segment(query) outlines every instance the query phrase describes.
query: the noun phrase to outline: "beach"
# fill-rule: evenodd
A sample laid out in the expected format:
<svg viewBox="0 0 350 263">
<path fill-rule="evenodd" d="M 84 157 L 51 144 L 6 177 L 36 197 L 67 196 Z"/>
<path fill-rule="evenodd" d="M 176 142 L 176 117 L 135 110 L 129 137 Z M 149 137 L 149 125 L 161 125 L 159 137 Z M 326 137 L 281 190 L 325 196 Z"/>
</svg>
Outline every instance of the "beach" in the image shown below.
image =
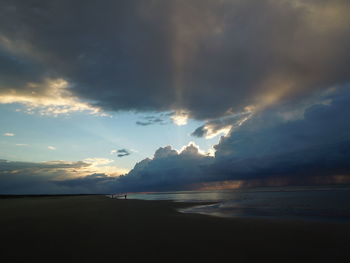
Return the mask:
<svg viewBox="0 0 350 263">
<path fill-rule="evenodd" d="M 222 218 L 204 215 L 179 213 L 178 209 L 189 207 L 197 204 L 166 201 L 153 201 L 113 199 L 100 195 L 83 195 L 79 196 L 52 196 L 9 198 L 0 198 L 1 240 L 2 238 L 1 252 L 2 262 L 11 262 L 15 260 L 33 260 L 41 262 L 61 261 L 70 262 L 94 262 L 144 260 L 184 261 L 189 259 L 195 261 L 205 260 L 241 262 L 255 262 L 263 260 L 286 262 L 308 261 L 313 262 L 347 262 L 349 258 L 350 236 L 350 223 L 315 222 L 298 220 L 285 220 L 242 218 Z"/>
</svg>

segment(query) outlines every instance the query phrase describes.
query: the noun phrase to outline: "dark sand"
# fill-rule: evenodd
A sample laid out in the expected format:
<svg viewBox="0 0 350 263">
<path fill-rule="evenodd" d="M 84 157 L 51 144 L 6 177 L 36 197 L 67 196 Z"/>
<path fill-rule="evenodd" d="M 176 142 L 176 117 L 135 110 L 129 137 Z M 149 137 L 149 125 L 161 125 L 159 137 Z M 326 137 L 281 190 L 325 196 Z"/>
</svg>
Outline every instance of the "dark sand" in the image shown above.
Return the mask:
<svg viewBox="0 0 350 263">
<path fill-rule="evenodd" d="M 54 196 L 48 197 L 0 199 L 1 249 L 1 262 L 12 262 L 16 259 L 28 261 L 32 259 L 42 262 L 62 261 L 67 262 L 130 262 L 135 259 L 139 260 L 162 259 L 164 263 L 173 260 L 177 262 L 189 260 L 196 262 L 203 260 L 243 262 L 350 262 L 350 225 L 329 223 L 235 218 L 231 219 L 189 214 L 181 214 L 175 209 L 186 207 L 193 204 L 176 203 L 164 201 L 118 200 L 99 196 Z"/>
</svg>

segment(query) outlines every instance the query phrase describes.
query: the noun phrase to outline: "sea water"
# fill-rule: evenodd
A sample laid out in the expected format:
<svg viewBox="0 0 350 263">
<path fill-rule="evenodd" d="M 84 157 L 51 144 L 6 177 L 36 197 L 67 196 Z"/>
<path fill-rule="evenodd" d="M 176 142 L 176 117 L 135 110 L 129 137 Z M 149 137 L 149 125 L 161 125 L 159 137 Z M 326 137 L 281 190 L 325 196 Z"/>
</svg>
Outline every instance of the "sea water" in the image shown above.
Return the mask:
<svg viewBox="0 0 350 263">
<path fill-rule="evenodd" d="M 248 189 L 226 190 L 202 191 L 188 191 L 166 192 L 130 194 L 127 197 L 131 199 L 156 200 L 172 200 L 178 202 L 189 202 L 204 203 L 213 202 L 213 204 L 205 205 L 197 205 L 193 207 L 179 210 L 184 213 L 194 213 L 225 217 L 253 217 L 276 218 L 292 219 L 323 220 L 350 223 L 350 186 L 316 186 L 312 187 L 271 187 Z"/>
</svg>

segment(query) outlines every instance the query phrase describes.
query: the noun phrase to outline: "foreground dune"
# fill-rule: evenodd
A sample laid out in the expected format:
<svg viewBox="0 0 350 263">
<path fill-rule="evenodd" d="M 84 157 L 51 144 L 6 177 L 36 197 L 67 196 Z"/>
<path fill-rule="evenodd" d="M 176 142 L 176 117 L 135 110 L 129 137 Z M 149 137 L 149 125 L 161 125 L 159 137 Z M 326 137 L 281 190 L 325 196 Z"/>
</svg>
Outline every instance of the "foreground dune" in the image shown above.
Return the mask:
<svg viewBox="0 0 350 263">
<path fill-rule="evenodd" d="M 164 201 L 120 200 L 107 198 L 103 196 L 49 196 L 45 197 L 4 198 L 0 200 L 1 239 L 3 240 L 1 257 L 6 260 L 1 262 L 11 262 L 17 259 L 28 261 L 32 259 L 36 261 L 95 262 L 117 261 L 129 262 L 133 259 L 143 260 L 150 259 L 162 259 L 166 262 L 172 260 L 179 262 L 185 260 L 210 260 L 221 261 L 228 259 L 233 262 L 256 262 L 264 260 L 276 260 L 280 262 L 295 262 L 299 261 L 320 262 L 340 262 L 350 258 L 348 251 L 350 243 L 350 225 L 329 223 L 235 218 L 231 219 L 179 213 L 176 209 L 186 207 L 194 204 L 176 203 Z"/>
</svg>

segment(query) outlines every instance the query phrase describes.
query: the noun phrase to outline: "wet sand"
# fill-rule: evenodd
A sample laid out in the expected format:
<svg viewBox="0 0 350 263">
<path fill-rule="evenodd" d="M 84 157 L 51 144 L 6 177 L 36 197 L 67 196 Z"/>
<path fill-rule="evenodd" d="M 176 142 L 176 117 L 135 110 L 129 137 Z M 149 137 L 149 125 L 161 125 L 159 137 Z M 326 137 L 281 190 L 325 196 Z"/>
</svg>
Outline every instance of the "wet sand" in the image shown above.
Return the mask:
<svg viewBox="0 0 350 263">
<path fill-rule="evenodd" d="M 113 261 L 130 262 L 134 260 L 153 260 L 160 259 L 166 262 L 172 260 L 178 262 L 185 260 L 199 261 L 204 260 L 242 262 L 276 261 L 283 262 L 350 262 L 350 224 L 342 224 L 314 222 L 235 218 L 220 218 L 201 215 L 179 213 L 176 209 L 193 206 L 193 204 L 164 201 L 152 201 L 112 199 L 102 196 L 41 196 L 43 197 L 6 198 L 0 199 L 1 249 L 2 262 L 11 262 L 18 259 L 27 261 L 33 259 L 38 262 L 62 261 L 67 262 L 100 262 Z"/>
</svg>

